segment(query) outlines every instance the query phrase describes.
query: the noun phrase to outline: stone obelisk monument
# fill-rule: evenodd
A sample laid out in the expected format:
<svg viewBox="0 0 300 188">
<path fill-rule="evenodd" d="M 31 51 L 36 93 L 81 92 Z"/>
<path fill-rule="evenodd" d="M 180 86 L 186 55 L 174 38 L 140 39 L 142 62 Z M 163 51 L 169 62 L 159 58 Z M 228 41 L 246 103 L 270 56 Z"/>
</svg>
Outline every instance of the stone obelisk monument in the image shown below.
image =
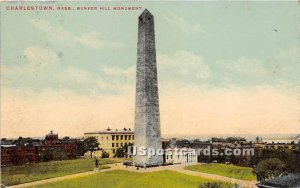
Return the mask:
<svg viewBox="0 0 300 188">
<path fill-rule="evenodd" d="M 158 95 L 157 67 L 156 62 L 155 37 L 154 26 L 154 17 L 146 8 L 138 19 L 138 32 L 137 61 L 136 84 L 136 92 L 135 115 L 134 138 L 134 144 L 137 148 L 144 147 L 148 150 L 151 149 L 157 150 L 162 149 L 162 145 L 160 125 L 159 100 Z M 153 166 L 162 165 L 164 156 L 155 154 L 149 158 L 147 155 L 139 155 L 137 152 L 137 155 L 133 157 L 133 164 L 136 166 Z"/>
</svg>

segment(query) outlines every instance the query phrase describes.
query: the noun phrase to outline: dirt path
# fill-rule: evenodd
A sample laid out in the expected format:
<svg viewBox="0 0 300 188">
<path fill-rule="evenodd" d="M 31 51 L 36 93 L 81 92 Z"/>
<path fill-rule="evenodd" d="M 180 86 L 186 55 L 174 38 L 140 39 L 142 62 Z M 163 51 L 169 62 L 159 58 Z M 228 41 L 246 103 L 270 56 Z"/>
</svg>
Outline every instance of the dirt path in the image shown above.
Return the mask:
<svg viewBox="0 0 300 188">
<path fill-rule="evenodd" d="M 141 173 L 146 173 L 165 170 L 169 170 L 190 175 L 217 180 L 225 182 L 234 183 L 238 184 L 242 187 L 247 187 L 254 188 L 258 186 L 254 185 L 258 182 L 254 181 L 248 181 L 231 178 L 218 175 L 204 173 L 200 172 L 192 171 L 184 169 L 185 166 L 196 164 L 200 164 L 199 163 L 177 164 L 178 165 L 163 166 L 144 169 L 145 168 L 141 168 L 140 167 L 138 171 L 135 167 L 129 166 L 127 168 L 121 163 L 116 163 L 114 164 L 107 164 L 104 166 L 108 166 L 111 168 L 107 169 L 103 169 L 99 171 L 92 171 L 81 173 L 75 174 L 59 177 L 42 180 L 33 182 L 27 183 L 11 186 L 8 188 L 23 188 L 31 186 L 42 185 L 42 184 L 54 182 L 62 180 L 74 178 L 87 176 L 92 174 L 110 171 L 115 170 L 126 170 Z"/>
</svg>

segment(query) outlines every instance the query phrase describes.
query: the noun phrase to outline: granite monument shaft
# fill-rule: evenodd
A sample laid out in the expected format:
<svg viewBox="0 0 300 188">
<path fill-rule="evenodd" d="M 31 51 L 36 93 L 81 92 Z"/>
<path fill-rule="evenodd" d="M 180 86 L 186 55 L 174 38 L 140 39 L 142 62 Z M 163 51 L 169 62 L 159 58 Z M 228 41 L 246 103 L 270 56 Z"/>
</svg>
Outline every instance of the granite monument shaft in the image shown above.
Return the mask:
<svg viewBox="0 0 300 188">
<path fill-rule="evenodd" d="M 136 78 L 135 124 L 134 126 L 135 130 L 134 134 L 135 138 L 134 145 L 137 147 L 144 147 L 148 149 L 161 150 L 162 146 L 160 123 L 159 101 L 158 92 L 157 67 L 156 62 L 155 36 L 154 25 L 154 17 L 146 8 L 143 13 L 139 16 L 138 21 L 137 67 Z M 149 158 L 148 156 L 139 155 L 133 156 L 133 162 L 135 166 L 153 166 L 162 165 L 163 161 L 163 156 L 155 154 Z"/>
</svg>

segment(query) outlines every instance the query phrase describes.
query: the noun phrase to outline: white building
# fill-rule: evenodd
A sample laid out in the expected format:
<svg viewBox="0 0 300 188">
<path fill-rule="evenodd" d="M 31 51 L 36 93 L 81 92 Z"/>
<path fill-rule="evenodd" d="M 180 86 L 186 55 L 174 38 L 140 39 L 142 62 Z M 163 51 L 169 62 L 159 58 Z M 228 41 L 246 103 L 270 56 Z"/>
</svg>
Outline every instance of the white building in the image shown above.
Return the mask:
<svg viewBox="0 0 300 188">
<path fill-rule="evenodd" d="M 190 163 L 197 162 L 197 154 L 195 150 L 190 148 L 167 148 L 165 151 L 165 163 L 170 164 L 177 164 Z"/>
</svg>

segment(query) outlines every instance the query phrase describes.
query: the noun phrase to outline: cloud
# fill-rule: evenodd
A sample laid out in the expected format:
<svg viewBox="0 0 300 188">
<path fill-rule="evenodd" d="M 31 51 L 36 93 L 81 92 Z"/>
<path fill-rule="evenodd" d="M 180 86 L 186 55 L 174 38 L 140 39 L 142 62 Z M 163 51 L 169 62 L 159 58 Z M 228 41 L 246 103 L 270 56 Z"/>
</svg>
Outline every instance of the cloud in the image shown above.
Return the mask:
<svg viewBox="0 0 300 188">
<path fill-rule="evenodd" d="M 84 132 L 96 130 L 100 130 L 108 126 L 112 127 L 121 128 L 125 126 L 129 127 L 133 127 L 133 118 L 134 95 L 110 95 L 102 95 L 98 93 L 94 96 L 77 94 L 70 90 L 63 90 L 57 91 L 49 89 L 45 89 L 40 92 L 35 92 L 29 89 L 14 89 L 2 88 L 3 92 L 1 96 L 1 101 L 6 101 L 1 104 L 1 116 L 5 117 L 1 119 L 1 136 L 8 137 L 15 137 L 19 135 L 28 136 L 42 136 L 51 130 L 58 132 L 60 136 L 68 135 L 73 136 L 83 136 Z"/>
<path fill-rule="evenodd" d="M 52 129 L 61 135 L 82 136 L 83 132 L 103 129 L 108 126 L 118 128 L 134 126 L 134 84 L 117 78 L 134 76 L 135 67 L 102 67 L 102 71 L 109 79 L 105 79 L 99 75 L 74 67 L 63 69 L 55 52 L 50 49 L 36 46 L 30 46 L 23 51 L 28 63 L 26 64 L 12 67 L 8 66 L 1 67 L 4 78 L 9 74 L 11 79 L 16 72 L 19 76 L 24 74 L 25 67 L 37 66 L 41 61 L 45 68 L 40 69 L 40 76 L 45 75 L 52 65 L 56 66 L 60 72 L 55 72 L 54 78 L 58 80 L 61 88 L 59 90 L 47 88 L 37 91 L 26 87 L 12 88 L 2 84 L 1 102 L 1 114 L 2 136 L 6 137 L 25 136 L 40 136 Z M 171 55 L 158 55 L 158 68 L 176 74 L 170 81 L 159 82 L 160 107 L 162 134 L 261 134 L 266 132 L 271 133 L 288 133 L 299 132 L 299 117 L 300 113 L 299 96 L 299 91 L 288 85 L 279 87 L 264 86 L 254 87 L 207 88 L 186 83 L 183 79 L 175 79 L 179 76 L 191 76 L 206 79 L 210 76 L 210 70 L 201 57 L 191 52 L 178 51 Z M 240 57 L 237 61 L 222 61 L 222 66 L 233 65 L 229 68 L 247 75 L 246 67 L 251 68 L 251 74 L 266 74 L 258 69 L 259 61 Z M 271 65 L 273 66 L 277 63 L 285 62 L 284 59 L 291 58 L 297 50 L 293 49 L 278 54 Z M 88 90 L 85 94 L 79 93 L 68 86 L 74 82 L 76 89 L 80 86 L 87 86 Z M 297 59 L 293 58 L 287 62 L 296 65 Z M 107 91 L 114 91 L 114 93 L 101 93 L 100 90 Z M 14 79 L 25 80 L 22 76 Z"/>
<path fill-rule="evenodd" d="M 202 35 L 206 33 L 206 32 L 199 23 L 190 23 L 186 21 L 186 20 L 182 18 L 177 15 L 173 14 L 172 14 L 165 17 L 165 20 L 178 30 L 182 31 L 183 32 L 188 35 L 194 35 L 194 34 L 198 35 Z"/>
<path fill-rule="evenodd" d="M 10 87 L 25 88 L 29 87 L 35 90 L 42 90 L 46 88 L 50 88 L 60 90 L 63 88 L 87 95 L 100 93 L 113 94 L 120 93 L 132 89 L 134 82 L 135 71 L 133 67 L 126 68 L 116 67 L 106 67 L 104 66 L 102 70 L 99 70 L 99 74 L 89 71 L 85 69 L 73 66 L 74 67 L 67 67 L 63 66 L 57 53 L 49 48 L 37 46 L 31 46 L 24 49 L 23 59 L 20 60 L 20 64 L 16 65 L 12 65 L 8 63 L 5 65 L 1 65 L 1 71 L 2 85 Z"/>
<path fill-rule="evenodd" d="M 131 77 L 135 75 L 135 68 L 134 66 L 126 68 L 124 68 L 113 66 L 103 66 L 102 70 L 106 75 L 111 76 L 122 76 Z"/>
<path fill-rule="evenodd" d="M 79 87 L 83 86 L 87 86 L 86 95 L 91 95 L 98 96 L 99 91 L 103 91 L 106 95 L 110 95 L 123 93 L 133 89 L 134 84 L 132 79 L 128 82 L 127 76 L 132 78 L 131 72 L 132 72 L 131 68 L 123 69 L 119 67 L 112 67 L 108 68 L 108 67 L 104 68 L 104 72 L 106 73 L 107 77 L 102 75 L 91 73 L 79 68 L 73 67 L 69 67 L 71 68 L 66 69 L 65 73 L 62 75 L 63 79 L 62 80 L 67 84 L 75 83 L 75 87 L 81 88 Z M 121 77 L 122 79 L 117 79 Z M 125 81 L 121 80 L 125 79 Z"/>
<path fill-rule="evenodd" d="M 78 83 L 82 83 L 89 82 L 93 80 L 91 74 L 90 74 L 87 72 L 81 69 L 77 68 L 73 67 L 75 68 L 68 68 L 66 71 L 66 76 L 67 80 L 73 81 Z"/>
<path fill-rule="evenodd" d="M 62 27 L 56 27 L 52 26 L 49 22 L 41 19 L 29 19 L 29 22 L 35 27 L 46 33 L 49 37 L 49 39 L 54 41 L 60 44 L 72 44 L 76 40 L 76 36 L 71 33 L 67 31 Z"/>
<path fill-rule="evenodd" d="M 118 43 L 119 42 L 114 42 L 104 39 L 106 38 L 96 31 L 91 31 L 87 33 L 85 33 L 81 35 L 76 35 L 66 30 L 62 27 L 61 26 L 57 27 L 52 26 L 50 23 L 44 20 L 38 19 L 30 19 L 29 22 L 34 26 L 44 32 L 49 36 L 50 41 L 54 41 L 58 43 L 58 44 L 67 45 L 74 45 L 77 43 L 81 44 L 93 49 L 114 49 L 124 47 L 124 44 Z"/>
<path fill-rule="evenodd" d="M 241 58 L 230 60 L 218 60 L 216 63 L 226 69 L 246 75 L 258 75 L 263 76 L 268 74 L 268 73 L 262 63 L 262 62 L 256 59 L 250 59 L 246 57 L 239 57 Z"/>
<path fill-rule="evenodd" d="M 294 133 L 300 131 L 299 116 L 300 114 L 299 99 L 297 99 L 297 91 L 282 87 L 277 88 L 266 86 L 243 88 L 236 87 L 208 89 L 199 87 L 188 86 L 186 87 L 169 87 L 167 91 L 160 94 L 161 118 L 161 127 L 164 134 L 247 134 L 282 133 Z"/>
<path fill-rule="evenodd" d="M 103 79 L 100 79 L 96 80 L 97 87 L 101 88 L 103 90 L 110 91 L 118 94 L 123 93 L 129 92 L 131 91 L 135 91 L 134 86 L 135 86 L 134 83 L 123 82 L 117 81 L 104 81 Z"/>
<path fill-rule="evenodd" d="M 283 50 L 282 50 L 273 58 L 268 63 L 268 67 L 269 69 L 274 75 L 279 76 L 291 77 L 295 82 L 295 80 L 300 81 L 298 74 L 299 74 L 300 66 L 300 47 L 296 46 L 293 46 L 287 49 Z"/>
<path fill-rule="evenodd" d="M 268 86 L 263 86 L 251 88 L 237 88 L 239 87 L 209 89 L 198 87 L 189 86 L 178 88 L 172 88 L 171 83 L 169 88 L 160 90 L 160 112 L 162 133 L 170 135 L 175 134 L 242 134 L 287 133 L 294 133 L 300 131 L 299 120 L 300 108 L 296 90 L 285 88 L 276 88 Z M 104 129 L 108 126 L 116 128 L 130 127 L 133 128 L 134 122 L 134 89 L 114 95 L 102 95 L 98 93 L 95 95 L 81 95 L 66 89 L 58 91 L 49 89 L 45 89 L 40 92 L 35 92 L 29 89 L 13 89 L 2 87 L 1 104 L 1 112 L 2 116 L 1 121 L 2 137 L 33 136 L 41 136 L 45 134 L 50 130 L 58 132 L 60 136 L 83 136 L 84 132 Z"/>
<path fill-rule="evenodd" d="M 20 63 L 19 65 L 3 64 L 1 66 L 2 71 L 3 79 L 4 83 L 6 83 L 14 80 L 21 81 L 26 78 L 27 79 L 28 78 L 35 79 L 40 76 L 43 76 L 43 73 L 47 72 L 47 69 L 52 66 L 59 66 L 60 62 L 58 56 L 54 51 L 49 48 L 37 46 L 30 46 L 26 48 L 25 47 L 23 54 L 24 59 L 20 59 Z M 26 61 L 21 61 L 24 60 Z"/>
<path fill-rule="evenodd" d="M 76 37 L 76 40 L 85 45 L 92 48 L 97 49 L 115 49 L 119 48 L 124 47 L 124 44 L 119 43 L 115 42 L 111 42 L 111 41 L 104 40 L 105 37 L 104 37 L 99 33 L 95 31 L 91 31 L 91 32 L 86 33 L 80 36 L 81 37 Z"/>
<path fill-rule="evenodd" d="M 56 53 L 50 49 L 45 47 L 35 46 L 29 46 L 31 47 L 27 47 L 24 51 L 24 54 L 30 63 L 36 66 L 39 65 L 43 65 L 45 66 L 49 64 L 57 64 L 59 61 L 59 59 Z"/>
<path fill-rule="evenodd" d="M 300 68 L 300 47 L 293 46 L 286 49 L 280 51 L 272 57 L 263 61 L 256 59 L 252 59 L 245 57 L 241 57 L 236 59 L 218 60 L 217 59 L 216 64 L 222 69 L 226 69 L 224 72 L 223 80 L 230 80 L 233 74 L 238 74 L 238 76 L 248 77 L 248 80 L 253 80 L 257 79 L 258 84 L 266 83 L 267 84 L 276 84 L 276 85 L 284 83 L 295 85 L 299 85 L 300 81 L 300 77 L 298 76 Z M 231 82 L 235 82 L 232 79 Z"/>
<path fill-rule="evenodd" d="M 170 55 L 159 54 L 158 57 L 158 65 L 160 69 L 165 70 L 169 70 L 169 72 L 171 72 L 181 76 L 193 76 L 198 79 L 207 79 L 210 75 L 210 68 L 207 66 L 202 57 L 197 55 L 192 52 L 184 51 L 176 51 L 173 55 L 169 56 Z M 173 78 L 176 79 L 176 77 Z"/>
</svg>

